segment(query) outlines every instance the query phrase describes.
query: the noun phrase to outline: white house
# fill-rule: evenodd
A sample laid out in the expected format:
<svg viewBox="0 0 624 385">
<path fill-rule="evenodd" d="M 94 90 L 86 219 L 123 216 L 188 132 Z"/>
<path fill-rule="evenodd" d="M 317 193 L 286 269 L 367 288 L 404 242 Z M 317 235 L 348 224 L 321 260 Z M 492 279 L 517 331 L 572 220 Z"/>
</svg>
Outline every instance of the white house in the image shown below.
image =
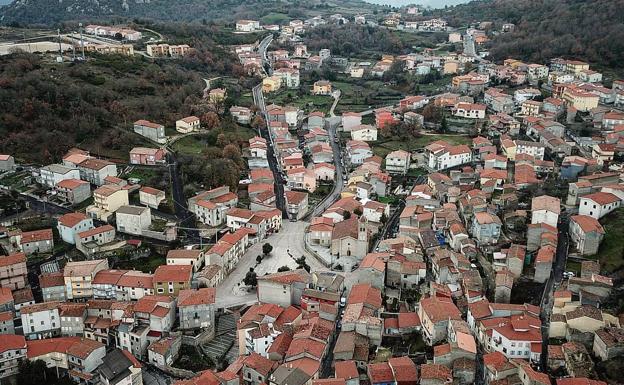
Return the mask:
<svg viewBox="0 0 624 385">
<path fill-rule="evenodd" d="M 484 119 L 486 112 L 486 106 L 481 104 L 467 103 L 458 103 L 454 109 L 454 116 L 471 119 Z"/>
<path fill-rule="evenodd" d="M 596 219 L 599 219 L 618 208 L 621 206 L 621 199 L 612 193 L 604 192 L 597 192 L 592 194 L 587 195 L 580 197 L 579 214 L 582 215 L 587 215 Z"/>
<path fill-rule="evenodd" d="M 398 151 L 393 151 L 388 154 L 385 159 L 386 171 L 391 174 L 399 174 L 404 175 L 408 172 L 410 164 L 411 159 L 411 155 L 408 151 L 400 150 L 396 150 Z"/>
<path fill-rule="evenodd" d="M 181 133 L 188 133 L 194 131 L 200 130 L 200 119 L 195 116 L 189 116 L 176 121 L 176 130 Z"/>
<path fill-rule="evenodd" d="M 75 212 L 73 213 L 69 213 L 62 216 L 58 220 L 57 227 L 59 234 L 64 242 L 71 244 L 75 244 L 75 238 L 76 234 L 92 229 L 94 227 L 92 218 L 88 217 L 84 213 Z"/>
<path fill-rule="evenodd" d="M 79 170 L 75 168 L 71 168 L 60 164 L 53 164 L 46 166 L 42 167 L 39 171 L 39 177 L 38 182 L 43 185 L 52 188 L 60 182 L 64 180 L 71 179 L 80 179 L 80 174 Z"/>
<path fill-rule="evenodd" d="M 362 119 L 362 117 L 360 113 L 354 112 L 344 112 L 342 116 L 342 130 L 346 132 L 350 132 L 354 126 L 355 127 L 361 125 Z"/>
<path fill-rule="evenodd" d="M 534 224 L 545 223 L 553 227 L 557 227 L 560 210 L 560 200 L 561 199 L 545 195 L 532 198 L 531 213 L 532 214 L 531 223 Z"/>
<path fill-rule="evenodd" d="M 238 20 L 236 23 L 236 31 L 245 32 L 252 32 L 260 29 L 260 25 L 259 21 L 255 20 Z"/>
<path fill-rule="evenodd" d="M 136 235 L 142 235 L 144 230 L 148 230 L 151 225 L 151 211 L 149 207 L 144 207 L 127 205 L 119 208 L 116 212 L 116 220 L 117 230 L 124 233 Z"/>
<path fill-rule="evenodd" d="M 539 142 L 535 142 L 519 140 L 515 141 L 516 148 L 515 152 L 516 156 L 520 154 L 527 154 L 539 160 L 543 160 L 545 152 L 545 145 Z"/>
<path fill-rule="evenodd" d="M 441 170 L 457 166 L 472 162 L 472 153 L 469 147 L 465 145 L 457 145 L 455 146 L 443 141 L 436 141 L 425 147 L 424 155 L 428 167 L 434 170 Z"/>
<path fill-rule="evenodd" d="M 58 306 L 60 302 L 46 302 L 25 306 L 20 309 L 23 332 L 24 336 L 28 339 L 38 339 L 55 337 L 60 335 L 61 325 Z"/>
<path fill-rule="evenodd" d="M 354 140 L 362 141 L 366 142 L 371 141 L 377 141 L 377 128 L 370 125 L 359 125 L 351 128 L 351 138 Z"/>
</svg>

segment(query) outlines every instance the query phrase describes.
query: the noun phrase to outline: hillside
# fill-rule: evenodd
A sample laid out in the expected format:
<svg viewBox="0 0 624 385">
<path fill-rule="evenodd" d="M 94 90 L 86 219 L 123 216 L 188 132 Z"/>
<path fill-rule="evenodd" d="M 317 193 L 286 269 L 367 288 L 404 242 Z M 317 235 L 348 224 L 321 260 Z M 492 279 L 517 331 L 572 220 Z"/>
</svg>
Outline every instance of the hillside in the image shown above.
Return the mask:
<svg viewBox="0 0 624 385">
<path fill-rule="evenodd" d="M 65 0 L 15 0 L 10 4 L 0 8 L 0 23 L 6 25 L 30 25 L 37 24 L 48 25 L 65 21 L 92 20 L 102 21 L 107 19 L 116 20 L 120 18 L 134 19 L 139 18 L 168 21 L 219 21 L 230 22 L 238 19 L 251 18 L 257 19 L 265 17 L 269 19 L 283 20 L 305 17 L 323 12 L 335 12 L 354 13 L 373 6 L 357 0 L 210 0 Z"/>
<path fill-rule="evenodd" d="M 48 56 L 18 53 L 0 57 L 0 152 L 14 154 L 20 161 L 40 163 L 55 161 L 71 146 L 79 145 L 112 157 L 125 158 L 130 147 L 140 143 L 140 138 L 130 132 L 132 122 L 138 119 L 147 119 L 163 123 L 172 128 L 176 119 L 193 114 L 200 116 L 208 110 L 201 97 L 205 82 L 201 79 L 222 75 L 243 74 L 235 58 L 214 44 L 209 27 L 170 24 L 169 28 L 173 29 L 196 49 L 193 53 L 182 59 L 151 61 L 139 55 L 131 58 L 114 55 L 91 55 L 86 62 L 57 64 Z M 241 87 L 246 85 L 247 78 L 238 78 Z"/>
<path fill-rule="evenodd" d="M 490 55 L 496 60 L 511 57 L 540 62 L 559 56 L 583 59 L 603 68 L 610 68 L 621 74 L 624 68 L 624 0 L 485 0 L 471 2 L 435 12 L 447 19 L 452 26 L 464 26 L 472 22 L 485 21 L 492 21 L 498 24 L 508 22 L 516 24 L 516 32 L 498 35 L 494 40 Z"/>
</svg>

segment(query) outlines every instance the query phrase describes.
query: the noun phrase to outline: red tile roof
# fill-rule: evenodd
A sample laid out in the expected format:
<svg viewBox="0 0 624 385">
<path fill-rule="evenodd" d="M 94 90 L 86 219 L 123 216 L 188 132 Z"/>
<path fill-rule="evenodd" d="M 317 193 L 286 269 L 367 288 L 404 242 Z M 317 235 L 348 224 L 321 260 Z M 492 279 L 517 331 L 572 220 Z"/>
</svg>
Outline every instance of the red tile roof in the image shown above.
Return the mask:
<svg viewBox="0 0 624 385">
<path fill-rule="evenodd" d="M 155 270 L 153 278 L 153 282 L 190 282 L 192 275 L 192 266 L 188 265 L 161 265 Z"/>
<path fill-rule="evenodd" d="M 178 307 L 193 306 L 202 305 L 215 304 L 216 288 L 199 288 L 201 289 L 196 289 L 180 290 L 178 297 Z"/>
<path fill-rule="evenodd" d="M 9 351 L 9 350 L 26 349 L 26 342 L 24 337 L 19 335 L 5 334 L 0 334 L 0 354 Z"/>
<path fill-rule="evenodd" d="M 435 297 L 430 297 L 421 299 L 420 306 L 425 314 L 427 314 L 430 320 L 435 323 L 441 321 L 450 319 L 457 320 L 461 320 L 461 314 L 459 310 L 451 300 L 445 300 Z"/>
<path fill-rule="evenodd" d="M 394 380 L 394 375 L 390 366 L 387 362 L 382 363 L 374 363 L 368 364 L 368 372 L 370 380 L 372 384 L 385 383 L 392 383 Z"/>
<path fill-rule="evenodd" d="M 244 366 L 251 368 L 262 375 L 266 378 L 273 370 L 278 364 L 278 363 L 270 360 L 252 351 L 251 355 L 247 356 L 244 360 Z"/>
<path fill-rule="evenodd" d="M 378 289 L 373 287 L 369 284 L 362 283 L 353 286 L 350 293 L 348 297 L 347 303 L 350 304 L 364 303 L 365 304 L 370 305 L 375 308 L 381 308 L 382 304 L 381 291 Z"/>
<path fill-rule="evenodd" d="M 409 382 L 407 381 L 416 382 L 418 379 L 418 373 L 417 368 L 415 364 L 410 358 L 406 356 L 390 358 L 388 362 L 394 373 L 394 378 L 396 382 Z"/>
<path fill-rule="evenodd" d="M 437 379 L 446 382 L 451 382 L 453 377 L 450 369 L 445 366 L 436 364 L 422 364 L 421 367 L 421 379 L 426 380 Z"/>
<path fill-rule="evenodd" d="M 25 263 L 26 261 L 26 257 L 24 253 L 16 253 L 6 256 L 0 256 L 0 267 L 4 267 L 20 263 Z"/>
<path fill-rule="evenodd" d="M 42 229 L 44 230 L 39 230 L 27 232 L 22 233 L 21 240 L 21 244 L 33 242 L 37 242 L 47 240 L 52 240 L 53 236 L 52 229 Z"/>
<path fill-rule="evenodd" d="M 357 367 L 354 361 L 336 361 L 335 364 L 335 377 L 340 378 L 348 380 L 360 377 L 358 372 Z"/>
</svg>

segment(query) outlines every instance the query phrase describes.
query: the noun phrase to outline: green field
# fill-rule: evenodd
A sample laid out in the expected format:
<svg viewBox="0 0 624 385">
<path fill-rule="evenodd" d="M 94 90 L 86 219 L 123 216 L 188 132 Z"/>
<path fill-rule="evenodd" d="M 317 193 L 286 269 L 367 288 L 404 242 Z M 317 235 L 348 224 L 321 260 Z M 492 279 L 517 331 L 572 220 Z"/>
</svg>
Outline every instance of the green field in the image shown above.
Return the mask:
<svg viewBox="0 0 624 385">
<path fill-rule="evenodd" d="M 284 106 L 289 105 L 299 107 L 307 113 L 314 111 L 321 111 L 327 114 L 329 111 L 333 102 L 333 98 L 330 96 L 312 95 L 308 93 L 301 93 L 296 90 L 290 90 L 284 89 L 267 96 L 268 104 L 271 103 Z"/>
<path fill-rule="evenodd" d="M 291 19 L 287 14 L 274 12 L 268 14 L 264 16 L 260 19 L 261 24 L 283 24 L 286 22 L 290 21 Z"/>
<path fill-rule="evenodd" d="M 424 147 L 433 142 L 439 140 L 443 140 L 453 144 L 467 144 L 471 143 L 471 138 L 463 135 L 447 135 L 439 134 L 437 135 L 426 135 L 416 138 L 409 138 L 409 140 L 396 140 L 380 141 L 372 143 L 372 148 L 374 155 L 377 155 L 383 158 L 390 152 L 401 149 L 411 152 Z"/>
<path fill-rule="evenodd" d="M 624 237 L 621 236 L 624 231 L 624 208 L 620 208 L 605 217 L 600 221 L 604 228 L 606 233 L 600 246 L 597 258 L 601 265 L 601 269 L 604 273 L 609 274 L 621 269 L 624 265 Z"/>
</svg>

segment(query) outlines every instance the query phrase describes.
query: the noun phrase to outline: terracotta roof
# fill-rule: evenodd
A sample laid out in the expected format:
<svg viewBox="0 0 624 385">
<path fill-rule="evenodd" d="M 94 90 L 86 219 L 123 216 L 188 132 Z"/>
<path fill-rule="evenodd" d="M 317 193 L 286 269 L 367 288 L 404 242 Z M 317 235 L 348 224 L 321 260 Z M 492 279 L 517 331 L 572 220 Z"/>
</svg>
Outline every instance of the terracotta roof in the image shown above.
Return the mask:
<svg viewBox="0 0 624 385">
<path fill-rule="evenodd" d="M 215 304 L 216 288 L 201 288 L 196 290 L 195 289 L 181 290 L 178 296 L 178 307 L 191 306 Z"/>
<path fill-rule="evenodd" d="M 112 269 L 110 270 L 102 270 L 96 273 L 95 277 L 93 279 L 92 284 L 103 284 L 116 285 L 119 280 L 128 270 L 118 270 Z"/>
<path fill-rule="evenodd" d="M 244 359 L 244 366 L 251 368 L 262 375 L 266 378 L 278 364 L 277 363 L 266 358 L 254 352 L 253 352 Z"/>
<path fill-rule="evenodd" d="M 605 205 L 613 203 L 620 201 L 620 198 L 619 198 L 615 195 L 611 193 L 603 192 L 597 192 L 595 193 L 586 195 L 581 197 L 581 199 L 588 199 L 593 201 L 601 205 Z"/>
<path fill-rule="evenodd" d="M 416 312 L 400 312 L 398 315 L 398 324 L 399 328 L 404 328 L 419 327 L 421 324 L 421 320 Z"/>
<path fill-rule="evenodd" d="M 362 283 L 361 284 L 357 284 L 352 287 L 347 300 L 347 304 L 354 304 L 363 303 L 371 306 L 375 308 L 381 308 L 382 304 L 381 292 L 379 289 L 372 287 L 370 284 Z"/>
<path fill-rule="evenodd" d="M 392 369 L 388 363 L 384 362 L 385 363 L 374 363 L 368 364 L 368 372 L 370 380 L 372 384 L 387 383 L 392 383 L 394 380 L 394 375 Z"/>
<path fill-rule="evenodd" d="M 427 314 L 430 320 L 435 323 L 441 321 L 452 319 L 458 320 L 461 319 L 461 314 L 459 310 L 451 300 L 445 300 L 435 297 L 430 297 L 421 299 L 420 306 L 425 314 Z"/>
<path fill-rule="evenodd" d="M 581 228 L 584 233 L 594 232 L 594 231 L 602 234 L 606 233 L 603 227 L 599 222 L 599 221 L 592 217 L 585 215 L 575 215 L 571 217 L 571 221 L 576 223 Z"/>
<path fill-rule="evenodd" d="M 103 264 L 107 266 L 107 260 L 101 259 L 96 260 L 80 261 L 72 262 L 68 262 L 64 269 L 64 276 L 69 277 L 80 277 L 92 275 L 94 271 L 99 265 Z"/>
<path fill-rule="evenodd" d="M 53 236 L 52 229 L 42 229 L 44 230 L 39 230 L 27 232 L 23 232 L 21 236 L 21 245 L 26 243 L 43 241 L 48 240 L 52 240 Z"/>
<path fill-rule="evenodd" d="M 440 380 L 444 382 L 451 382 L 453 377 L 450 369 L 445 366 L 436 364 L 424 364 L 420 366 L 421 372 L 420 377 L 424 380 Z"/>
<path fill-rule="evenodd" d="M 403 356 L 399 357 L 390 358 L 388 362 L 394 373 L 394 378 L 396 382 L 418 381 L 418 373 L 417 368 L 415 364 L 408 356 Z"/>
<path fill-rule="evenodd" d="M 197 259 L 201 256 L 202 252 L 202 250 L 196 249 L 175 249 L 173 250 L 169 250 L 166 257 L 168 259 Z"/>
<path fill-rule="evenodd" d="M 24 337 L 19 335 L 5 334 L 0 334 L 0 354 L 11 350 L 26 349 L 26 341 Z"/>
<path fill-rule="evenodd" d="M 357 367 L 354 361 L 336 361 L 335 364 L 335 377 L 340 378 L 348 380 L 360 377 L 358 372 Z"/>
<path fill-rule="evenodd" d="M 89 185 L 89 182 L 84 181 L 77 179 L 66 179 L 57 183 L 57 187 L 65 188 L 66 189 L 73 190 L 81 186 L 85 185 Z"/>
<path fill-rule="evenodd" d="M 4 267 L 20 263 L 24 263 L 26 262 L 26 258 L 25 254 L 20 252 L 21 253 L 16 253 L 6 256 L 0 256 L 0 267 Z"/>
<path fill-rule="evenodd" d="M 192 275 L 192 266 L 188 265 L 161 265 L 155 270 L 153 278 L 153 282 L 190 282 Z"/>
<path fill-rule="evenodd" d="M 87 238 L 101 233 L 113 231 L 116 229 L 112 226 L 107 224 L 107 225 L 100 226 L 95 228 L 91 229 L 78 233 L 79 238 Z"/>
<path fill-rule="evenodd" d="M 301 269 L 296 269 L 298 270 L 281 272 L 266 275 L 258 278 L 259 281 L 269 281 L 278 283 L 283 284 L 291 284 L 295 282 L 306 283 L 310 282 L 310 275 L 305 270 Z"/>
<path fill-rule="evenodd" d="M 504 371 L 513 368 L 513 366 L 504 354 L 500 352 L 494 352 L 492 353 L 488 353 L 483 355 L 483 362 L 485 366 L 491 370 L 493 369 L 498 372 Z"/>
</svg>

